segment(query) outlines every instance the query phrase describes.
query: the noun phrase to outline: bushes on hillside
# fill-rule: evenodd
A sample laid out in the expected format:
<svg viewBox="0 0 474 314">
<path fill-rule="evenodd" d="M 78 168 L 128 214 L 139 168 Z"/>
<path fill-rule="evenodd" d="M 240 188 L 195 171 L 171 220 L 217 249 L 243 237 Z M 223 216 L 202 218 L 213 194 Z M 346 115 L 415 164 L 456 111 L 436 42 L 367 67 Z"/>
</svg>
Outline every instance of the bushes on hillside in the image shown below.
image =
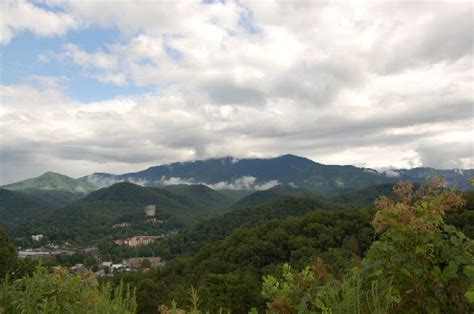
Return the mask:
<svg viewBox="0 0 474 314">
<path fill-rule="evenodd" d="M 268 300 L 268 310 L 273 313 L 426 313 L 471 313 L 474 309 L 474 241 L 468 238 L 454 227 L 443 222 L 445 214 L 464 206 L 464 200 L 460 194 L 452 190 L 443 189 L 443 181 L 433 178 L 429 187 L 420 187 L 416 192 L 411 183 L 401 183 L 394 188 L 398 201 L 383 197 L 376 202 L 378 210 L 373 221 L 374 228 L 379 237 L 371 246 L 361 264 L 353 269 L 352 273 L 341 280 L 335 280 L 328 274 L 321 259 L 313 269 L 307 267 L 302 273 L 293 273 L 285 266 L 282 280 L 268 275 L 264 280 L 263 294 Z"/>
<path fill-rule="evenodd" d="M 71 274 L 64 268 L 58 268 L 50 273 L 43 267 L 38 267 L 32 276 L 27 276 L 21 279 L 13 280 L 5 279 L 0 287 L 0 313 L 85 313 L 121 314 L 136 313 L 136 304 L 134 294 L 122 284 L 114 289 L 108 284 L 99 287 L 97 280 L 92 273 L 86 271 L 83 275 Z"/>
</svg>

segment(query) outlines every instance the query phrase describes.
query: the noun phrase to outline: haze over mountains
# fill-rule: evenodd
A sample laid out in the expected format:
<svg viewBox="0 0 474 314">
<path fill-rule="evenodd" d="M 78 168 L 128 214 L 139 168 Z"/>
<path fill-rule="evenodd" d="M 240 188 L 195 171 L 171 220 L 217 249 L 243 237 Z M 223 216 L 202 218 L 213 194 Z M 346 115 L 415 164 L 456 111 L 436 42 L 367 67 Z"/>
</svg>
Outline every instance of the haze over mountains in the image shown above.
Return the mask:
<svg viewBox="0 0 474 314">
<path fill-rule="evenodd" d="M 430 168 L 396 169 L 380 172 L 373 169 L 352 166 L 324 165 L 302 157 L 291 155 L 284 155 L 275 158 L 261 159 L 238 159 L 231 157 L 185 162 L 181 162 L 151 167 L 142 171 L 117 175 L 106 173 L 96 173 L 76 179 L 52 172 L 47 172 L 41 176 L 6 185 L 2 188 L 15 191 L 60 191 L 83 194 L 124 181 L 146 186 L 156 187 L 183 184 L 202 184 L 216 190 L 248 191 L 265 190 L 280 185 L 303 189 L 320 193 L 331 193 L 364 188 L 373 185 L 396 182 L 400 180 L 409 180 L 417 182 L 421 182 L 428 176 L 436 174 L 446 178 L 448 186 L 455 186 L 461 190 L 470 189 L 469 178 L 474 177 L 474 170 L 470 169 L 466 170 L 462 169 L 442 170 Z"/>
</svg>

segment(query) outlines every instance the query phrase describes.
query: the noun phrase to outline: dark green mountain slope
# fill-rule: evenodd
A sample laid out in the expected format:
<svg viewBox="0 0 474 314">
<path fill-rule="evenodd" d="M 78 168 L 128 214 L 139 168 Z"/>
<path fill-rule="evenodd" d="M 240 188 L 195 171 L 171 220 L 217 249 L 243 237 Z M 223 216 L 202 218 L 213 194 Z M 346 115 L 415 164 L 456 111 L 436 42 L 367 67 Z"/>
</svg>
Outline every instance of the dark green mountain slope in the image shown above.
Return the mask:
<svg viewBox="0 0 474 314">
<path fill-rule="evenodd" d="M 10 232 L 14 226 L 22 222 L 26 221 L 39 214 L 53 207 L 51 204 L 40 199 L 21 192 L 7 190 L 7 189 L 0 188 L 0 223 Z"/>
<path fill-rule="evenodd" d="M 228 206 L 232 203 L 231 199 L 220 193 L 202 185 L 188 185 L 168 186 L 164 188 L 143 187 L 127 182 L 120 182 L 110 187 L 101 189 L 91 193 L 83 199 L 83 202 L 96 202 L 100 201 L 117 202 L 121 202 L 137 204 L 155 204 L 158 208 L 170 213 L 187 215 L 191 219 L 202 219 L 209 215 L 224 212 Z"/>
<path fill-rule="evenodd" d="M 362 256 L 374 239 L 374 235 L 371 223 L 375 209 L 350 209 L 334 211 L 315 210 L 301 217 L 291 217 L 271 221 L 253 228 L 239 228 L 234 230 L 221 241 L 201 247 L 194 255 L 175 259 L 169 262 L 159 271 L 142 274 L 138 273 L 129 273 L 114 279 L 118 281 L 123 279 L 128 283 L 137 288 L 139 311 L 143 313 L 150 312 L 161 304 L 171 304 L 172 299 L 184 307 L 189 299 L 190 285 L 196 290 L 199 296 L 201 310 L 215 312 L 221 307 L 230 310 L 234 313 L 246 313 L 253 307 L 257 307 L 260 312 L 264 312 L 265 302 L 261 294 L 263 274 L 280 274 L 282 263 L 289 263 L 294 270 L 301 270 L 304 266 L 316 267 L 314 258 L 319 255 L 325 262 L 325 269 L 337 278 L 359 261 L 353 256 Z M 465 197 L 468 203 L 459 213 L 452 213 L 446 218 L 468 235 L 471 231 L 474 194 L 465 192 Z"/>
<path fill-rule="evenodd" d="M 204 185 L 188 185 L 182 184 L 180 185 L 170 185 L 162 187 L 163 190 L 168 191 L 174 194 L 191 201 L 195 204 L 199 204 L 199 206 L 212 208 L 218 206 L 221 210 L 231 205 L 234 201 L 235 197 L 231 196 L 227 193 L 223 193 L 214 190 Z"/>
<path fill-rule="evenodd" d="M 283 219 L 292 216 L 301 216 L 316 209 L 326 209 L 335 210 L 342 209 L 342 207 L 313 198 L 291 197 L 286 197 L 264 204 L 237 209 L 223 215 L 194 224 L 183 229 L 179 234 L 154 245 L 149 252 L 167 259 L 182 255 L 190 254 L 195 252 L 203 246 L 222 240 L 234 230 L 238 228 L 248 228 L 258 226 L 274 219 Z"/>
<path fill-rule="evenodd" d="M 343 192 L 332 198 L 333 201 L 342 203 L 355 205 L 362 206 L 371 206 L 378 197 L 384 195 L 391 197 L 394 197 L 393 188 L 396 184 L 390 183 L 387 184 L 375 185 L 367 187 L 362 189 Z"/>
<path fill-rule="evenodd" d="M 320 199 L 321 197 L 305 189 L 290 187 L 292 186 L 286 186 L 278 185 L 267 190 L 255 192 L 241 199 L 233 205 L 233 208 L 240 208 L 259 205 L 270 202 L 287 197 L 297 197 L 316 198 Z"/>
<path fill-rule="evenodd" d="M 216 312 L 221 306 L 235 313 L 247 313 L 252 307 L 256 306 L 263 311 L 264 301 L 261 295 L 262 275 L 279 272 L 282 263 L 289 262 L 297 269 L 313 263 L 315 256 L 320 255 L 326 259 L 330 269 L 340 273 L 351 264 L 351 253 L 366 251 L 371 242 L 373 235 L 370 223 L 373 212 L 351 210 L 349 211 L 314 211 L 302 217 L 293 217 L 272 221 L 253 229 L 241 229 L 235 230 L 221 242 L 201 248 L 195 255 L 187 258 L 180 258 L 170 262 L 160 271 L 143 275 L 137 274 L 125 274 L 125 281 L 137 287 L 138 302 L 140 306 L 139 312 L 149 312 L 160 304 L 170 304 L 173 299 L 180 304 L 185 304 L 189 298 L 189 290 L 191 285 L 198 291 L 202 311 Z"/>
<path fill-rule="evenodd" d="M 83 199 L 71 205 L 47 213 L 38 217 L 32 221 L 16 228 L 15 235 L 20 236 L 26 236 L 32 233 L 42 233 L 51 240 L 59 241 L 96 242 L 101 239 L 130 235 L 143 234 L 158 235 L 181 227 L 192 222 L 203 220 L 207 217 L 225 210 L 219 206 L 232 202 L 217 192 L 205 187 L 190 187 L 182 188 L 173 192 L 156 188 L 142 187 L 128 182 L 123 182 L 91 193 Z M 157 209 L 156 217 L 167 221 L 162 225 L 152 225 L 145 223 L 144 205 L 155 204 Z M 127 228 L 114 229 L 112 225 L 128 221 L 132 225 Z M 178 194 L 185 191 L 184 195 Z"/>
</svg>

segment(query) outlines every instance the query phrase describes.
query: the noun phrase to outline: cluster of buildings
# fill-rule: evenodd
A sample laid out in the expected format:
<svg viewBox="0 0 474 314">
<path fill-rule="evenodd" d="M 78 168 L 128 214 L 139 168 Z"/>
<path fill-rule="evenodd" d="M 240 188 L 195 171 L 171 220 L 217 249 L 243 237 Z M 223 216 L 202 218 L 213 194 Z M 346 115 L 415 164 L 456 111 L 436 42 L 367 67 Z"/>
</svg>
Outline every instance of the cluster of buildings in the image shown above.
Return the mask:
<svg viewBox="0 0 474 314">
<path fill-rule="evenodd" d="M 95 274 L 100 277 L 107 276 L 112 276 L 115 274 L 122 272 L 136 271 L 140 271 L 145 272 L 151 269 L 156 269 L 164 266 L 165 262 L 162 262 L 159 257 L 139 257 L 135 258 L 126 259 L 119 263 L 114 263 L 110 261 L 104 261 L 99 263 L 92 268 L 96 270 Z M 73 273 L 82 273 L 91 270 L 83 264 L 76 264 L 68 269 Z"/>
<path fill-rule="evenodd" d="M 114 241 L 115 244 L 121 246 L 136 247 L 138 246 L 151 244 L 157 240 L 165 237 L 165 235 L 163 234 L 158 236 L 150 236 L 146 235 L 129 237 L 128 238 L 118 239 Z M 147 216 L 146 223 L 155 225 L 158 224 L 163 224 L 165 220 L 161 220 L 155 217 L 156 213 L 156 205 L 146 205 L 144 208 L 145 216 Z M 113 228 L 126 227 L 130 226 L 130 223 L 126 222 L 121 223 L 113 225 Z"/>
<path fill-rule="evenodd" d="M 158 219 L 155 217 L 151 217 L 153 218 L 148 218 L 146 221 L 146 223 L 155 225 L 160 224 L 160 225 L 164 223 L 166 221 Z"/>
<path fill-rule="evenodd" d="M 94 255 L 98 255 L 98 248 L 94 246 L 80 247 L 62 246 L 54 245 L 50 244 L 50 245 L 43 246 L 38 248 L 30 248 L 22 250 L 18 250 L 18 258 L 29 258 L 35 260 L 51 257 L 55 255 L 61 254 L 72 255 L 81 252 L 90 253 Z"/>
<path fill-rule="evenodd" d="M 122 246 L 135 247 L 143 245 L 147 245 L 152 243 L 156 241 L 157 239 L 161 239 L 165 237 L 165 235 L 162 235 L 158 236 L 137 236 L 121 239 L 116 240 L 113 242 L 117 245 Z"/>
<path fill-rule="evenodd" d="M 99 264 L 99 269 L 96 274 L 100 276 L 108 275 L 112 275 L 120 272 L 135 271 L 139 270 L 146 271 L 150 269 L 154 269 L 162 267 L 164 264 L 159 257 L 138 257 L 136 258 L 131 258 L 124 260 L 120 263 L 114 263 L 106 261 Z"/>
<path fill-rule="evenodd" d="M 121 223 L 115 224 L 111 227 L 115 229 L 116 228 L 122 228 L 131 226 L 132 225 L 128 222 L 125 222 Z"/>
</svg>

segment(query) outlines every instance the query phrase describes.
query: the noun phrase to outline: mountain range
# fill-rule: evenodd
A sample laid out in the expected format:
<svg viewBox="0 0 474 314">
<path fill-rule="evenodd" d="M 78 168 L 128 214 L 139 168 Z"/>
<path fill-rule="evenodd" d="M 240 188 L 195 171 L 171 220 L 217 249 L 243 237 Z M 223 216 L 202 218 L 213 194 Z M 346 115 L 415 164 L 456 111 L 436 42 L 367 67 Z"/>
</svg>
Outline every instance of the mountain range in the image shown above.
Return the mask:
<svg viewBox="0 0 474 314">
<path fill-rule="evenodd" d="M 258 159 L 239 159 L 231 157 L 185 162 L 179 162 L 151 167 L 142 171 L 117 175 L 106 173 L 95 173 L 76 179 L 52 172 L 48 172 L 38 177 L 2 186 L 6 189 L 16 191 L 46 191 L 57 190 L 69 192 L 86 194 L 98 189 L 110 186 L 118 182 L 129 182 L 144 186 L 155 187 L 184 184 L 198 184 L 205 185 L 215 190 L 240 191 L 247 191 L 266 190 L 279 185 L 303 189 L 318 193 L 336 193 L 364 188 L 372 185 L 392 183 L 402 180 L 410 180 L 416 182 L 422 182 L 429 175 L 439 175 L 445 178 L 449 187 L 455 186 L 460 190 L 467 190 L 472 188 L 468 180 L 474 176 L 474 169 L 461 169 L 441 170 L 425 167 L 409 169 L 394 169 L 386 171 L 377 171 L 373 169 L 352 166 L 326 165 L 318 163 L 306 158 L 293 155 L 285 155 L 274 158 Z"/>
</svg>

